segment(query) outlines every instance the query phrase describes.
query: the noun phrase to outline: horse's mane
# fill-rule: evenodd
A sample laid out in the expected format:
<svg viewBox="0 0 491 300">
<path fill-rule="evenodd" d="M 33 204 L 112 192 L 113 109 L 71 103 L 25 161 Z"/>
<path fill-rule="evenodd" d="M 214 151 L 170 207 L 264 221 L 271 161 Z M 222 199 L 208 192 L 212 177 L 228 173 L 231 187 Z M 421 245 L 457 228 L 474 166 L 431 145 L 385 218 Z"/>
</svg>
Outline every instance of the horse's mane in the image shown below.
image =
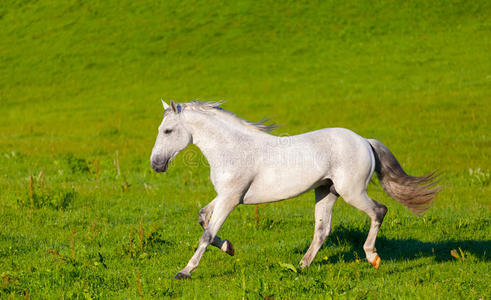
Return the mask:
<svg viewBox="0 0 491 300">
<path fill-rule="evenodd" d="M 264 123 L 270 120 L 266 119 L 263 119 L 258 122 L 251 122 L 243 119 L 239 117 L 235 114 L 219 106 L 225 102 L 209 102 L 192 101 L 184 103 L 178 103 L 183 110 L 191 110 L 209 112 L 215 113 L 222 116 L 228 117 L 232 120 L 239 123 L 244 126 L 248 127 L 248 128 L 265 132 L 270 132 L 276 128 L 275 124 L 266 124 Z"/>
</svg>

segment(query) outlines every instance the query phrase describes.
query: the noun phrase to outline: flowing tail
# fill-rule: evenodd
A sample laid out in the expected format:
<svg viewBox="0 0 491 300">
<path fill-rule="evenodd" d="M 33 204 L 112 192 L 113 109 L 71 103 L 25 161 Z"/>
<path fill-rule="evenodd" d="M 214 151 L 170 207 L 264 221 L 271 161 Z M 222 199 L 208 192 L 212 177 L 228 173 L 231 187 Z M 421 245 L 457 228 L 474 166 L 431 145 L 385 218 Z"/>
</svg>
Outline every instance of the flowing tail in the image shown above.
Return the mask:
<svg viewBox="0 0 491 300">
<path fill-rule="evenodd" d="M 404 205 L 416 215 L 420 215 L 432 205 L 432 201 L 440 190 L 440 188 L 435 186 L 437 182 L 435 172 L 419 177 L 414 177 L 406 174 L 399 163 L 389 149 L 379 141 L 374 139 L 367 139 L 371 145 L 375 156 L 376 164 L 375 170 L 377 174 L 382 187 L 388 195 L 399 202 Z"/>
</svg>

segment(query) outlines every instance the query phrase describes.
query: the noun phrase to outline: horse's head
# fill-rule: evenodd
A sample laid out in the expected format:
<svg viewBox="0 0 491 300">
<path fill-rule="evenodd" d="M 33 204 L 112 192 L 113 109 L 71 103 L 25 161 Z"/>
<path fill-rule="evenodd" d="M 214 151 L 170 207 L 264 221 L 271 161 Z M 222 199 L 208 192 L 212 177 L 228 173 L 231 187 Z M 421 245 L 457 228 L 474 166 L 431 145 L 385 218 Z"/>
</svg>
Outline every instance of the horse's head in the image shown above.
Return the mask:
<svg viewBox="0 0 491 300">
<path fill-rule="evenodd" d="M 183 124 L 181 117 L 181 113 L 182 107 L 171 100 L 170 106 L 162 100 L 165 112 L 162 122 L 158 129 L 158 134 L 150 159 L 152 168 L 157 172 L 166 172 L 169 163 L 178 153 L 189 145 L 192 141 L 192 137 L 190 133 Z"/>
</svg>

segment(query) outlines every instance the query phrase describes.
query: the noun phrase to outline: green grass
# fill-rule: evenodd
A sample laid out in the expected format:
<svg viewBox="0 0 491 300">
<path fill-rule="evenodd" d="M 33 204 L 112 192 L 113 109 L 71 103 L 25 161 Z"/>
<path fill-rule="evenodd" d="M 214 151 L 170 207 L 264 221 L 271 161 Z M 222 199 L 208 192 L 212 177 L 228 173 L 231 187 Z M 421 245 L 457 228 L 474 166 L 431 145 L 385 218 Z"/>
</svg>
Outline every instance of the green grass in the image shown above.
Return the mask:
<svg viewBox="0 0 491 300">
<path fill-rule="evenodd" d="M 490 256 L 491 248 L 490 177 L 491 123 L 491 1 L 365 1 L 354 4 L 331 1 L 306 2 L 204 1 L 45 1 L 4 1 L 0 8 L 0 293 L 0 298 L 31 296 L 35 298 L 127 298 L 151 297 L 222 298 L 361 298 L 489 299 L 491 295 Z M 260 206 L 261 217 L 255 216 L 255 206 L 242 206 L 233 211 L 219 234 L 235 243 L 236 257 L 230 257 L 210 247 L 190 281 L 176 281 L 172 279 L 192 255 L 202 231 L 197 221 L 197 211 L 214 197 L 208 169 L 194 147 L 183 151 L 166 174 L 154 174 L 149 165 L 149 156 L 162 115 L 160 100 L 228 100 L 224 107 L 253 122 L 267 116 L 281 125 L 274 134 L 294 134 L 325 127 L 346 127 L 387 144 L 410 174 L 420 175 L 436 168 L 443 172 L 441 193 L 425 217 L 418 218 L 384 194 L 378 184 L 369 185 L 369 195 L 390 207 L 376 244 L 383 261 L 378 271 L 365 262 L 362 246 L 369 227 L 368 216 L 339 200 L 334 207 L 332 233 L 309 270 L 292 270 L 309 246 L 313 232 L 313 193 L 308 193 L 291 200 Z"/>
</svg>

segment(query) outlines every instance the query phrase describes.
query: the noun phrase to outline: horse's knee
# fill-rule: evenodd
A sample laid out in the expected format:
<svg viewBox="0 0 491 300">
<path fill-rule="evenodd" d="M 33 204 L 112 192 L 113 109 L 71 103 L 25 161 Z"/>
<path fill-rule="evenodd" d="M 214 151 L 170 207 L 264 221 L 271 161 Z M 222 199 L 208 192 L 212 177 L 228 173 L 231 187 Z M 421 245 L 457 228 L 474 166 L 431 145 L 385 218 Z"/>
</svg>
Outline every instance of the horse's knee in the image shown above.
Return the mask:
<svg viewBox="0 0 491 300">
<path fill-rule="evenodd" d="M 205 229 L 207 227 L 209 220 L 209 212 L 206 206 L 199 211 L 198 220 L 199 224 Z"/>
<path fill-rule="evenodd" d="M 199 212 L 198 216 L 198 220 L 199 224 L 203 227 L 205 227 L 205 213 L 204 209 L 201 209 Z"/>
</svg>

